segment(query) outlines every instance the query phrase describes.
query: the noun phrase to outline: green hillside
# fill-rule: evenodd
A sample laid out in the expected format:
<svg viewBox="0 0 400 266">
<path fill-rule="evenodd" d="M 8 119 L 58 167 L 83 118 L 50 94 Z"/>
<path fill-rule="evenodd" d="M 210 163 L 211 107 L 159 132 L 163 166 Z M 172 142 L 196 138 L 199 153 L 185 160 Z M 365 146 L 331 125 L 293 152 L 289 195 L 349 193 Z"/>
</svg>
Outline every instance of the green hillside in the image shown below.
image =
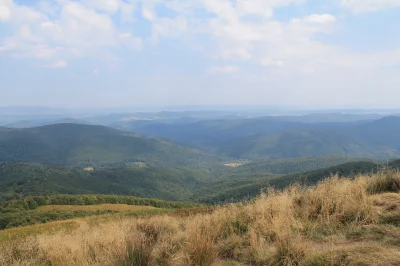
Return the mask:
<svg viewBox="0 0 400 266">
<path fill-rule="evenodd" d="M 134 131 L 146 135 L 162 138 L 173 141 L 182 145 L 208 150 L 215 150 L 215 148 L 223 142 L 257 134 L 267 134 L 287 130 L 295 129 L 303 126 L 303 123 L 280 121 L 270 117 L 262 117 L 260 118 L 249 119 L 219 120 L 211 120 L 201 121 L 194 123 L 179 123 L 175 124 L 163 123 L 155 123 L 143 126 L 135 126 L 131 129 Z"/>
<path fill-rule="evenodd" d="M 218 152 L 226 156 L 238 158 L 250 158 L 254 159 L 263 158 L 287 158 L 336 155 L 339 156 L 364 157 L 374 157 L 374 153 L 370 151 L 355 139 L 335 132 L 330 130 L 312 130 L 308 131 L 290 131 L 267 135 L 260 135 L 237 139 L 232 141 L 226 142 L 220 146 Z"/>
<path fill-rule="evenodd" d="M 101 126 L 70 124 L 58 124 L 54 125 L 25 129 L 16 129 L 0 128 L 0 162 L 28 162 L 54 164 L 79 168 L 90 167 L 110 167 L 123 166 L 128 163 L 135 162 L 142 162 L 149 166 L 181 166 L 204 167 L 210 164 L 215 163 L 215 159 L 199 151 L 182 147 L 171 143 L 155 139 L 147 138 L 130 133 L 124 132 Z"/>
<path fill-rule="evenodd" d="M 292 184 L 299 183 L 310 185 L 318 182 L 332 175 L 346 176 L 351 177 L 361 173 L 376 173 L 378 165 L 376 163 L 365 161 L 361 161 L 357 162 L 351 162 L 325 168 L 298 173 L 294 173 L 283 175 L 275 175 L 248 173 L 237 179 L 233 178 L 230 180 L 226 178 L 221 179 L 214 184 L 213 189 L 207 188 L 203 188 L 197 191 L 194 197 L 200 201 L 209 203 L 231 201 L 237 201 L 248 198 L 251 198 L 259 194 L 261 190 L 266 189 L 269 187 L 284 188 Z M 400 160 L 390 162 L 388 166 L 394 168 L 400 168 Z"/>
<path fill-rule="evenodd" d="M 190 198 L 193 190 L 204 185 L 209 180 L 209 176 L 203 172 L 184 168 L 168 168 L 164 167 L 156 168 L 120 168 L 99 170 L 99 171 L 88 172 L 55 166 L 38 164 L 20 163 L 0 163 L 0 195 L 3 199 L 18 198 L 25 196 L 32 196 L 62 194 L 113 194 L 157 198 L 168 200 L 186 200 Z"/>
<path fill-rule="evenodd" d="M 219 155 L 243 159 L 260 160 L 282 158 L 325 156 L 337 156 L 371 158 L 395 158 L 400 156 L 400 142 L 397 136 L 400 135 L 400 117 L 387 117 L 376 120 L 357 120 L 357 116 L 337 115 L 330 117 L 324 113 L 299 117 L 264 117 L 228 120 L 211 120 L 194 123 L 171 124 L 165 123 L 155 123 L 133 127 L 133 130 L 143 134 L 171 140 L 183 145 L 213 152 Z M 369 119 L 380 118 L 381 116 L 376 115 L 364 117 Z"/>
<path fill-rule="evenodd" d="M 326 168 L 326 167 L 357 159 L 352 158 L 326 157 L 324 158 L 303 158 L 262 162 L 246 164 L 236 168 L 224 167 L 219 167 L 211 171 L 205 170 L 198 170 L 181 167 L 125 167 L 102 169 L 91 171 L 86 171 L 58 166 L 32 163 L 0 163 L 0 199 L 18 199 L 22 197 L 29 196 L 64 194 L 110 194 L 157 198 L 167 200 L 177 200 L 211 202 L 242 198 L 251 195 L 271 184 L 281 186 L 288 183 L 305 174 L 294 174 L 292 173 L 308 171 L 305 175 L 318 179 L 340 169 L 343 165 Z M 377 164 L 370 162 L 362 162 L 366 165 L 362 170 L 369 171 Z M 345 168 L 354 168 L 355 163 L 347 163 Z"/>
<path fill-rule="evenodd" d="M 262 173 L 285 174 L 303 172 L 310 171 L 318 169 L 331 167 L 333 166 L 350 162 L 361 161 L 372 161 L 371 159 L 367 159 L 354 157 L 326 156 L 327 157 L 320 156 L 322 157 L 307 157 L 283 159 L 279 159 L 264 161 L 259 161 L 251 163 L 247 163 L 231 170 L 234 173 Z M 372 160 L 377 162 L 381 163 L 381 161 L 377 160 Z"/>
</svg>

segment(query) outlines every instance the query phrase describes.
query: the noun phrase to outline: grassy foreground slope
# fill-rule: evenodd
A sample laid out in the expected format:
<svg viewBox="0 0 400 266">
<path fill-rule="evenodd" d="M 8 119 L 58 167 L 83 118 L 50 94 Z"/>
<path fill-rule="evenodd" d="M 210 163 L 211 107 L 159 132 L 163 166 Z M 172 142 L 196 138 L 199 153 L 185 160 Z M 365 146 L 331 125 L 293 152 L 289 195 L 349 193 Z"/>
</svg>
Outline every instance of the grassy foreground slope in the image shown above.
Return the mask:
<svg viewBox="0 0 400 266">
<path fill-rule="evenodd" d="M 271 190 L 248 203 L 234 204 L 218 207 L 211 212 L 188 216 L 163 215 L 150 217 L 117 219 L 98 224 L 81 222 L 80 226 L 61 231 L 1 242 L 0 265 L 7 265 L 106 265 L 201 265 L 205 266 L 218 265 L 297 265 L 306 266 L 317 265 L 321 266 L 334 265 L 400 265 L 400 174 L 396 172 L 389 172 L 384 174 L 371 176 L 360 176 L 355 179 L 328 178 L 312 187 L 292 186 L 282 191 Z"/>
<path fill-rule="evenodd" d="M 124 165 L 133 162 L 142 162 L 150 166 L 169 166 L 173 165 L 199 167 L 203 167 L 213 163 L 215 159 L 201 152 L 195 150 L 182 147 L 175 144 L 155 139 L 147 138 L 130 133 L 119 131 L 115 129 L 99 126 L 76 124 L 57 124 L 41 127 L 21 129 L 16 129 L 0 128 L 0 162 L 28 162 L 54 164 L 65 166 L 80 168 L 91 167 L 114 167 Z"/>
</svg>

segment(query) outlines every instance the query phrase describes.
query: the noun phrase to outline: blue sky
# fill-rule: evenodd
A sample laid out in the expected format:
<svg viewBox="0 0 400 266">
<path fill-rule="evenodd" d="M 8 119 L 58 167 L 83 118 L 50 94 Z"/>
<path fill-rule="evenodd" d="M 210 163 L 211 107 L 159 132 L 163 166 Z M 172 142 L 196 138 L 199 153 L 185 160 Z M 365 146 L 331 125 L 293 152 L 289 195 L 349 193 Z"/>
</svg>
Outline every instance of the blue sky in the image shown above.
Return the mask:
<svg viewBox="0 0 400 266">
<path fill-rule="evenodd" d="M 166 0 L 83 0 L 79 1 L 57 0 L 0 0 L 0 105 L 41 105 L 59 107 L 103 107 L 157 105 L 289 105 L 332 108 L 337 107 L 400 107 L 400 4 L 400 0 Z"/>
</svg>

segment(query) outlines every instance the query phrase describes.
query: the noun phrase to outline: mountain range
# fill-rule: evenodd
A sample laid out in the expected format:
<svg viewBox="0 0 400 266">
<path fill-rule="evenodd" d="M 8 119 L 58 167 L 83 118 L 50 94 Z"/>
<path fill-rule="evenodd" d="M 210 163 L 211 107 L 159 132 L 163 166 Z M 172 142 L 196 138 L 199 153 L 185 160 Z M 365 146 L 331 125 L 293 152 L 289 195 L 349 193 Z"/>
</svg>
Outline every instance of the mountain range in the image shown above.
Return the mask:
<svg viewBox="0 0 400 266">
<path fill-rule="evenodd" d="M 74 194 L 117 194 L 159 198 L 167 200 L 186 200 L 212 203 L 229 200 L 239 200 L 259 193 L 260 189 L 270 186 L 282 187 L 295 182 L 302 181 L 304 176 L 315 182 L 335 171 L 344 173 L 372 171 L 380 163 L 400 156 L 400 117 L 393 116 L 376 119 L 372 116 L 354 115 L 347 119 L 341 115 L 328 114 L 311 116 L 238 118 L 234 116 L 209 119 L 210 113 L 197 113 L 197 118 L 187 117 L 183 114 L 167 113 L 160 119 L 146 119 L 151 114 L 147 113 L 138 118 L 123 114 L 106 116 L 110 126 L 94 125 L 95 120 L 61 119 L 52 124 L 37 127 L 21 128 L 0 127 L 0 196 L 4 198 L 16 198 L 26 195 Z"/>
<path fill-rule="evenodd" d="M 347 122 L 338 122 L 310 123 L 286 121 L 286 118 L 262 117 L 264 118 L 207 121 L 185 124 L 175 124 L 157 123 L 143 126 L 139 126 L 134 129 L 138 133 L 173 141 L 186 146 L 195 148 L 225 156 L 236 158 L 257 160 L 268 159 L 334 155 L 340 156 L 384 158 L 392 158 L 400 156 L 400 142 L 397 137 L 400 133 L 400 117 L 392 116 L 373 120 L 366 120 Z"/>
</svg>

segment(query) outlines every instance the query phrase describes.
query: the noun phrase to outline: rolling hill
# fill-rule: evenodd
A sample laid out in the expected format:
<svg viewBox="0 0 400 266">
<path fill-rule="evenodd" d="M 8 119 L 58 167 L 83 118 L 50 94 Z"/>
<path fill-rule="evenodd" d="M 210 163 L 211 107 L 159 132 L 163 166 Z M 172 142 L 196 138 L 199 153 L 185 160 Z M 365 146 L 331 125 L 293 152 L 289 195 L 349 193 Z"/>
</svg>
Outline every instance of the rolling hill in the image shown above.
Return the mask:
<svg viewBox="0 0 400 266">
<path fill-rule="evenodd" d="M 395 116 L 382 118 L 377 120 L 352 121 L 355 117 L 350 117 L 348 122 L 311 122 L 314 116 L 304 116 L 302 117 L 265 117 L 246 119 L 202 121 L 196 123 L 178 124 L 166 124 L 160 123 L 138 126 L 137 131 L 143 134 L 177 142 L 182 145 L 193 147 L 215 153 L 219 155 L 242 159 L 261 160 L 265 159 L 322 156 L 342 156 L 380 158 L 394 158 L 400 156 L 400 141 L 397 137 L 400 133 L 400 117 Z M 339 121 L 345 117 L 333 116 L 332 121 Z M 323 117 L 316 115 L 317 121 Z"/>
<path fill-rule="evenodd" d="M 203 167 L 216 162 L 215 158 L 196 150 L 185 148 L 169 142 L 144 137 L 131 133 L 124 132 L 114 129 L 101 126 L 70 124 L 56 124 L 54 125 L 23 129 L 18 129 L 0 128 L 0 162 L 30 162 L 52 164 L 81 168 L 90 167 L 109 167 L 122 166 L 127 163 L 136 162 L 142 162 L 149 166 L 180 166 Z"/>
<path fill-rule="evenodd" d="M 272 159 L 281 158 L 288 158 L 337 155 L 337 156 L 366 157 L 374 157 L 373 151 L 370 151 L 355 138 L 343 135 L 331 130 L 310 130 L 304 131 L 289 131 L 272 134 L 265 134 L 247 137 L 225 142 L 221 144 L 218 150 L 218 154 L 236 158 L 268 158 Z"/>
<path fill-rule="evenodd" d="M 154 123 L 149 125 L 133 127 L 133 130 L 141 134 L 165 139 L 173 141 L 182 145 L 208 150 L 215 150 L 215 147 L 226 141 L 228 141 L 259 134 L 268 134 L 288 130 L 292 130 L 306 126 L 301 123 L 295 122 L 280 121 L 273 118 L 268 117 L 266 118 L 243 119 L 227 120 L 209 120 L 192 123 L 175 124 L 167 123 Z"/>
<path fill-rule="evenodd" d="M 378 163 L 383 163 L 379 160 L 374 160 L 362 158 L 349 157 L 329 156 L 325 157 L 321 156 L 319 157 L 289 158 L 290 159 L 280 159 L 264 161 L 260 161 L 249 163 L 244 164 L 232 169 L 231 172 L 239 174 L 244 173 L 263 173 L 284 174 L 304 172 L 313 170 L 326 168 L 346 163 L 361 161 L 371 161 Z"/>
</svg>

